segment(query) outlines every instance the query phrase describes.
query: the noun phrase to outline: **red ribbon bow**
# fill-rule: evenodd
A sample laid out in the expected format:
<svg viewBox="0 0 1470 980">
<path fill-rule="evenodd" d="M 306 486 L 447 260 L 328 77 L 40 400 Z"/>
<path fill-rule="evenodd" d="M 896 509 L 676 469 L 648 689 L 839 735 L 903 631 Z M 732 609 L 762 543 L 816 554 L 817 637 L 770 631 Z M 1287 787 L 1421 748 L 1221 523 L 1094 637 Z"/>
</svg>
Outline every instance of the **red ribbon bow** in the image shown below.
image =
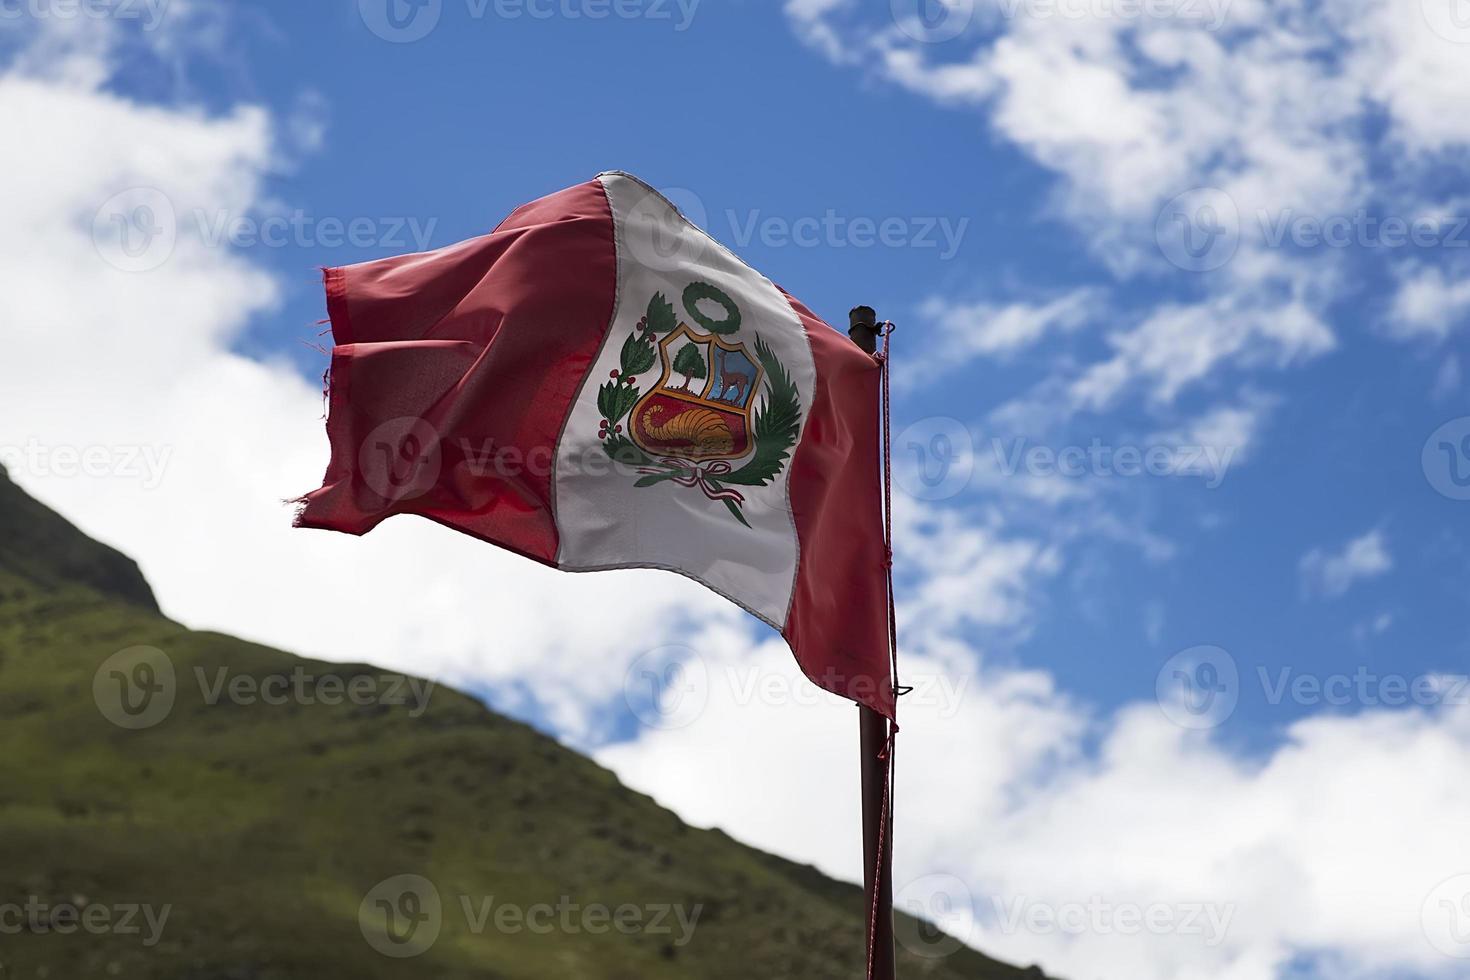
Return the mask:
<svg viewBox="0 0 1470 980">
<path fill-rule="evenodd" d="M 659 460 L 661 464 L 679 471 L 669 478 L 678 484 L 687 487 L 698 487 L 709 499 L 743 503 L 743 494 L 731 488 L 717 488 L 709 482 L 709 478 L 717 478 L 732 472 L 732 466 L 726 461 L 716 461 L 705 466 L 678 458 L 666 457 Z M 656 474 L 662 471 L 651 468 L 643 468 L 638 471 L 644 474 Z"/>
</svg>

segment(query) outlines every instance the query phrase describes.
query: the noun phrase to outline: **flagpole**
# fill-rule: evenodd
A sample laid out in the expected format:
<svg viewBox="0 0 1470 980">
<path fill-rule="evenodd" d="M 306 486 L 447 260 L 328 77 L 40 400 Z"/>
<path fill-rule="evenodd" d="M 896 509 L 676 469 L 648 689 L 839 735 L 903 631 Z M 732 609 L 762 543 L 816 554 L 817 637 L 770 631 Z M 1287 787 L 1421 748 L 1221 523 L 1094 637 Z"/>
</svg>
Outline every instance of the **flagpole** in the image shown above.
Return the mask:
<svg viewBox="0 0 1470 980">
<path fill-rule="evenodd" d="M 889 790 L 889 721 L 876 711 L 860 704 L 860 746 L 865 888 L 868 910 L 866 925 L 869 980 L 896 980 L 892 903 L 892 826 Z M 851 310 L 849 337 L 869 355 L 876 353 L 879 330 L 875 311 L 871 307 L 859 306 Z"/>
</svg>

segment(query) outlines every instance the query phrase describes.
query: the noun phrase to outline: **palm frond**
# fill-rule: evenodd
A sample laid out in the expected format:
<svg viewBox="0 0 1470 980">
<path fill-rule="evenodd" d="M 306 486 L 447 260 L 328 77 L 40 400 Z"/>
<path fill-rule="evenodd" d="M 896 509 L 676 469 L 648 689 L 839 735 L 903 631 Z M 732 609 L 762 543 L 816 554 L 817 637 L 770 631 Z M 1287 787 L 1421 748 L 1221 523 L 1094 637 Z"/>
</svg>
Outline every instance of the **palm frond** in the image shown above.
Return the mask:
<svg viewBox="0 0 1470 980">
<path fill-rule="evenodd" d="M 721 482 L 743 485 L 767 485 L 779 474 L 789 456 L 800 429 L 801 411 L 799 392 L 788 371 L 762 339 L 756 339 L 756 353 L 766 373 L 766 390 L 755 416 L 753 427 L 755 451 L 751 459 L 740 468 L 720 478 Z"/>
</svg>

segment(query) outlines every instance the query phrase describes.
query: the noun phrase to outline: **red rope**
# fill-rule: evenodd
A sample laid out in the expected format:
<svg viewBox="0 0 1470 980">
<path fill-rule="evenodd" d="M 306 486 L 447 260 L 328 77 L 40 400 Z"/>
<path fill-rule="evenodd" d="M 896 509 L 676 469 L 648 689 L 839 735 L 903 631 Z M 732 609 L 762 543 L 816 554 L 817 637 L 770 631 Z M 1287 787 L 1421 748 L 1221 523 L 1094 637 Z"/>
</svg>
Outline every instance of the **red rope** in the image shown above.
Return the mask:
<svg viewBox="0 0 1470 980">
<path fill-rule="evenodd" d="M 876 866 L 873 872 L 868 935 L 867 964 L 867 980 L 879 980 L 875 970 L 875 939 L 878 916 L 879 899 L 882 887 L 882 873 L 884 866 L 884 845 L 887 837 L 891 786 L 893 736 L 891 731 L 882 754 L 885 761 L 884 774 L 884 788 L 879 829 Z"/>
<path fill-rule="evenodd" d="M 896 615 L 893 582 L 892 491 L 890 438 L 891 432 L 889 358 L 890 336 L 896 328 L 890 321 L 883 325 L 883 346 L 881 352 L 874 355 L 882 370 L 881 412 L 884 489 L 883 494 L 885 563 L 887 597 L 887 621 L 890 652 L 890 686 L 895 705 L 901 688 L 898 682 Z M 875 942 L 885 863 L 885 845 L 889 836 L 890 807 L 894 783 L 895 737 L 899 729 L 897 722 L 888 722 L 888 735 L 880 756 L 884 762 L 883 773 L 884 783 L 876 852 L 877 858 L 872 877 L 867 952 L 867 980 L 880 980 L 875 971 Z"/>
<path fill-rule="evenodd" d="M 898 676 L 896 621 L 893 581 L 892 491 L 891 456 L 891 427 L 889 351 L 892 333 L 897 329 L 891 322 L 886 322 L 884 326 L 882 351 L 877 355 L 882 366 L 882 423 L 884 490 L 884 536 L 886 563 L 891 680 L 895 702 L 900 691 Z M 898 731 L 895 723 L 892 731 Z"/>
</svg>

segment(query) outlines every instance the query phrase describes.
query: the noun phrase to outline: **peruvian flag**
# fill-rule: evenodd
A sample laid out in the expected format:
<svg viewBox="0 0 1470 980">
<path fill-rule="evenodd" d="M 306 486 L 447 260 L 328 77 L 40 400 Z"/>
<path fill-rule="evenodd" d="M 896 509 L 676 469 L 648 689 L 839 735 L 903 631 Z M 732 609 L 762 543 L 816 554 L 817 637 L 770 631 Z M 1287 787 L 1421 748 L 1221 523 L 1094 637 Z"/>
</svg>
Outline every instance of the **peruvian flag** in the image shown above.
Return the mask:
<svg viewBox="0 0 1470 980">
<path fill-rule="evenodd" d="M 783 634 L 806 675 L 819 686 L 893 717 L 879 441 L 880 364 L 681 215 L 664 197 L 631 175 L 614 172 L 519 207 L 491 234 L 436 251 L 325 270 L 333 340 L 327 429 L 332 452 L 322 487 L 302 498 L 297 525 L 362 535 L 393 514 L 416 514 L 565 571 L 652 567 L 684 574 L 733 601 Z"/>
</svg>

